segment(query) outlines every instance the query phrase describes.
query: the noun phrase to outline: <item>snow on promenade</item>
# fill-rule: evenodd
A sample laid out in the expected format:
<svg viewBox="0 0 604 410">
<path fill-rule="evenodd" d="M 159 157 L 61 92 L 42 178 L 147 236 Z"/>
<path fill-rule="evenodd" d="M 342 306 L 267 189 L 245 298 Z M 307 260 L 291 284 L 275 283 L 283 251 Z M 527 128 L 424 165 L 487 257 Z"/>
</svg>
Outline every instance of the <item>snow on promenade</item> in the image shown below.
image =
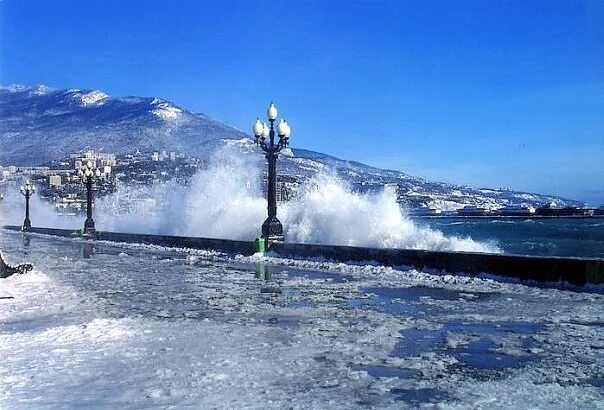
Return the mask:
<svg viewBox="0 0 604 410">
<path fill-rule="evenodd" d="M 133 245 L 96 244 L 37 236 L 25 243 L 19 233 L 0 232 L 0 246 L 11 263 L 28 260 L 35 264 L 34 272 L 0 280 L 0 408 L 78 407 L 149 407 L 304 408 L 415 407 L 432 404 L 445 408 L 604 408 L 604 294 L 539 288 L 480 279 L 402 271 L 375 266 L 359 266 L 267 258 L 231 257 L 214 252 L 180 251 Z"/>
</svg>

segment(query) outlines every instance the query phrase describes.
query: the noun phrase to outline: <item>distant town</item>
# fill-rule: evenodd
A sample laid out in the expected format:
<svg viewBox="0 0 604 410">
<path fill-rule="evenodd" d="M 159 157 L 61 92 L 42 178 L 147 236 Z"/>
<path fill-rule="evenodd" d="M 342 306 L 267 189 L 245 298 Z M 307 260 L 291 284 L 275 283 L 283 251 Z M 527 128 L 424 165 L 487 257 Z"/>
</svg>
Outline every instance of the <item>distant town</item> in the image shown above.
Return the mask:
<svg viewBox="0 0 604 410">
<path fill-rule="evenodd" d="M 89 162 L 93 168 L 111 170 L 110 177 L 94 185 L 95 197 L 101 197 L 116 192 L 119 186 L 149 186 L 172 181 L 181 185 L 189 185 L 197 171 L 207 166 L 204 160 L 176 152 L 135 152 L 121 155 L 89 151 L 70 154 L 68 158 L 64 158 L 43 166 L 24 167 L 20 166 L 0 166 L 0 201 L 6 196 L 9 189 L 18 190 L 18 186 L 27 178 L 37 187 L 40 197 L 52 204 L 58 213 L 69 215 L 79 214 L 86 211 L 86 189 L 77 171 Z M 445 210 L 425 204 L 415 196 L 406 196 L 404 191 L 399 186 L 394 186 L 400 206 L 413 217 L 604 217 L 604 205 L 598 208 L 560 207 L 553 203 L 547 203 L 540 206 L 516 205 L 494 207 L 467 205 L 455 210 Z M 302 182 L 299 176 L 279 174 L 277 185 L 277 200 L 281 202 L 288 201 L 295 197 Z M 354 189 L 359 192 L 375 192 L 391 184 L 362 182 L 353 184 Z M 131 198 L 132 201 L 145 201 L 153 198 Z M 262 186 L 266 188 L 266 172 L 262 176 Z M 123 212 L 127 212 L 128 204 L 123 204 Z"/>
<path fill-rule="evenodd" d="M 18 190 L 18 186 L 28 179 L 37 187 L 40 198 L 53 204 L 58 213 L 71 215 L 86 212 L 86 190 L 78 171 L 89 162 L 92 168 L 110 171 L 109 177 L 94 185 L 95 197 L 102 197 L 115 192 L 119 186 L 150 186 L 171 181 L 181 185 L 189 185 L 194 175 L 207 164 L 198 158 L 174 152 L 138 152 L 122 155 L 89 151 L 70 154 L 69 157 L 44 166 L 12 166 L 0 167 L 0 200 L 6 196 L 9 189 Z M 299 184 L 292 177 L 284 176 L 279 178 L 277 186 L 277 199 L 281 202 L 291 199 Z M 134 200 L 144 201 L 149 198 L 130 198 Z"/>
</svg>

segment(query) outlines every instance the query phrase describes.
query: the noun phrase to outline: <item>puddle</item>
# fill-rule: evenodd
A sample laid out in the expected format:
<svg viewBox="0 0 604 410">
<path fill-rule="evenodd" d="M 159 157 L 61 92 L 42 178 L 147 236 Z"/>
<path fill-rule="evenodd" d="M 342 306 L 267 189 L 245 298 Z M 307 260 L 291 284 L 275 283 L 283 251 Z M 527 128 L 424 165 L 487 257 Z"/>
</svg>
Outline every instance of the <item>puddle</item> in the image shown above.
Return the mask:
<svg viewBox="0 0 604 410">
<path fill-rule="evenodd" d="M 403 332 L 403 340 L 396 344 L 393 355 L 398 357 L 419 356 L 421 353 L 444 347 L 445 342 L 444 337 L 445 332 L 441 331 L 421 330 L 412 329 Z"/>
<path fill-rule="evenodd" d="M 419 303 L 402 302 L 373 298 L 371 299 L 353 299 L 347 301 L 347 307 L 351 309 L 368 308 L 379 310 L 379 311 L 395 315 L 400 315 L 411 316 L 416 315 L 423 310 L 427 310 L 427 307 Z"/>
<path fill-rule="evenodd" d="M 543 329 L 544 324 L 525 322 L 477 323 L 457 323 L 445 323 L 442 328 L 437 330 L 426 330 L 414 329 L 403 332 L 403 339 L 394 347 L 393 356 L 406 357 L 418 356 L 425 352 L 434 351 L 442 353 L 452 354 L 464 366 L 479 370 L 501 370 L 507 368 L 521 367 L 532 361 L 539 360 L 536 355 L 524 354 L 533 344 L 532 338 L 528 336 Z M 496 350 L 503 347 L 503 342 L 510 339 L 514 346 L 521 351 L 519 355 L 509 355 Z M 461 341 L 455 346 L 447 345 L 447 337 L 452 338 L 458 337 Z"/>
<path fill-rule="evenodd" d="M 533 356 L 528 355 L 520 356 L 514 356 L 496 353 L 488 350 L 501 347 L 501 345 L 489 339 L 480 339 L 480 340 L 470 343 L 467 349 L 458 349 L 462 351 L 455 356 L 469 367 L 482 370 L 501 370 L 507 368 L 514 368 L 519 367 L 537 359 Z"/>
<path fill-rule="evenodd" d="M 455 357 L 463 367 L 480 371 L 494 371 L 524 366 L 529 362 L 538 360 L 538 356 L 527 353 L 533 342 L 530 335 L 540 331 L 544 328 L 543 324 L 527 322 L 479 322 L 473 323 L 451 322 L 444 324 L 439 330 L 411 329 L 403 332 L 403 338 L 395 347 L 392 355 L 399 357 L 413 357 L 428 352 L 446 353 Z M 363 289 L 363 294 L 368 297 L 348 300 L 348 308 L 368 308 L 391 314 L 408 316 L 437 315 L 446 313 L 446 308 L 440 304 L 436 306 L 429 304 L 426 300 L 435 300 L 454 301 L 465 300 L 469 303 L 494 297 L 492 293 L 468 292 L 461 292 L 449 289 L 416 286 L 404 288 L 384 288 L 380 287 Z M 509 352 L 514 354 L 506 354 L 506 347 L 512 347 Z"/>
<path fill-rule="evenodd" d="M 444 313 L 445 311 L 442 307 L 434 306 L 426 303 L 426 298 L 434 300 L 442 300 L 457 301 L 461 299 L 470 301 L 484 300 L 492 295 L 488 293 L 471 292 L 459 292 L 454 290 L 428 287 L 415 286 L 403 288 L 385 288 L 381 287 L 371 288 L 366 288 L 362 290 L 364 296 L 370 295 L 370 297 L 366 297 L 348 300 L 348 307 L 354 309 L 368 307 L 386 313 L 397 315 L 413 316 L 430 313 Z"/>
</svg>

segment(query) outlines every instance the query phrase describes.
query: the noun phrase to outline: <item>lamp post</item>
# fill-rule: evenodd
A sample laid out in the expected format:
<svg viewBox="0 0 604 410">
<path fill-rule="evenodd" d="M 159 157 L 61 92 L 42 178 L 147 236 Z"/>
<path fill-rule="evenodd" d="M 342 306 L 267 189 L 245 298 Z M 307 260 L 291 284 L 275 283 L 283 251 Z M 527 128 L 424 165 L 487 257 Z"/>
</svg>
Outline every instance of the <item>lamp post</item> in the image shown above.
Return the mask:
<svg viewBox="0 0 604 410">
<path fill-rule="evenodd" d="M 22 227 L 22 231 L 27 231 L 31 229 L 31 223 L 29 215 L 29 209 L 30 211 L 29 202 L 30 198 L 35 192 L 35 187 L 28 179 L 25 184 L 20 187 L 20 192 L 25 198 L 26 205 L 25 212 L 25 218 Z"/>
<path fill-rule="evenodd" d="M 78 174 L 82 181 L 86 185 L 87 193 L 87 217 L 84 224 L 84 235 L 94 235 L 95 231 L 95 224 L 92 216 L 93 206 L 92 186 L 96 182 L 107 178 L 111 171 L 110 167 L 106 166 L 103 171 L 93 166 L 92 162 L 90 160 L 78 170 Z"/>
<path fill-rule="evenodd" d="M 275 138 L 275 124 L 278 114 L 277 107 L 271 102 L 267 110 L 267 115 L 270 125 L 268 126 L 258 118 L 252 127 L 256 144 L 262 148 L 268 161 L 268 187 L 267 191 L 268 211 L 268 217 L 262 225 L 262 236 L 265 241 L 283 241 L 283 228 L 277 217 L 276 188 L 276 161 L 281 150 L 289 145 L 289 138 L 291 133 L 291 129 L 285 120 L 281 119 L 276 129 L 279 139 L 276 143 Z"/>
</svg>

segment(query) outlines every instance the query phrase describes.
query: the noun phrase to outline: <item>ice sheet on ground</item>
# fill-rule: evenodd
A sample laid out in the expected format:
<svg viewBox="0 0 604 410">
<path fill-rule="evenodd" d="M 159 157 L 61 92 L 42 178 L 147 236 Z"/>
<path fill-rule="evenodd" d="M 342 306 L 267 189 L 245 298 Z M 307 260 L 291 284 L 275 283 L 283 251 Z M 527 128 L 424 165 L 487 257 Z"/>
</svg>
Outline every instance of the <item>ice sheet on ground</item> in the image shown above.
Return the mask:
<svg viewBox="0 0 604 410">
<path fill-rule="evenodd" d="M 435 405 L 446 408 L 508 408 L 512 407 L 603 408 L 604 350 L 604 294 L 540 288 L 479 278 L 429 274 L 412 270 L 404 271 L 373 265 L 349 265 L 318 261 L 300 261 L 270 257 L 236 257 L 208 251 L 180 251 L 140 245 L 121 245 L 59 239 L 33 235 L 25 242 L 19 233 L 0 232 L 0 245 L 12 264 L 28 260 L 37 266 L 32 273 L 0 280 L 0 408 L 111 406 L 201 406 L 205 407 L 296 408 L 413 407 Z"/>
</svg>

